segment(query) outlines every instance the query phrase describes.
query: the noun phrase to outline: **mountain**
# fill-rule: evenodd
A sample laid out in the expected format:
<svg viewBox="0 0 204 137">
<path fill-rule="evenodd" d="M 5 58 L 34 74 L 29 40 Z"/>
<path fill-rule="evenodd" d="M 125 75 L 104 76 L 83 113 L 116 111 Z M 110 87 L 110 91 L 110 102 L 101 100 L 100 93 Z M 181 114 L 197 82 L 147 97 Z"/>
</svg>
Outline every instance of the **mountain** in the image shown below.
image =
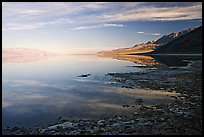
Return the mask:
<svg viewBox="0 0 204 137">
<path fill-rule="evenodd" d="M 3 48 L 2 51 L 3 55 L 18 56 L 45 56 L 54 55 L 55 53 L 48 52 L 43 50 L 36 49 L 20 48 Z"/>
<path fill-rule="evenodd" d="M 110 51 L 105 51 L 99 52 L 96 54 L 100 55 L 104 55 L 108 56 L 115 55 L 125 55 L 144 54 L 149 54 L 168 53 L 172 54 L 175 53 L 187 53 L 185 54 L 201 53 L 202 51 L 202 26 L 197 28 L 192 28 L 179 32 L 174 32 L 168 35 L 165 35 L 157 40 L 149 41 L 145 44 L 138 44 L 132 47 L 126 48 L 122 48 Z"/>
<path fill-rule="evenodd" d="M 189 32 L 182 35 L 166 44 L 159 47 L 150 53 L 153 54 L 177 54 L 175 53 L 182 54 L 194 54 L 198 53 L 201 54 L 202 52 L 202 26 L 199 27 Z"/>
<path fill-rule="evenodd" d="M 5 63 L 21 63 L 26 62 L 35 61 L 47 58 L 56 56 L 58 54 L 49 52 L 42 50 L 35 49 L 19 48 L 3 48 L 2 51 L 2 61 Z"/>
<path fill-rule="evenodd" d="M 152 44 L 155 44 L 164 45 L 177 38 L 181 36 L 190 32 L 196 28 L 191 28 L 180 32 L 174 32 L 168 35 L 165 35 L 157 40 Z"/>
<path fill-rule="evenodd" d="M 153 51 L 157 46 L 160 46 L 157 44 L 139 44 L 132 47 L 126 48 L 124 48 L 118 49 L 110 51 L 104 51 L 96 53 L 102 55 L 112 55 L 119 54 L 124 55 L 131 54 L 144 53 Z"/>
<path fill-rule="evenodd" d="M 155 40 L 151 40 L 153 41 L 149 41 L 145 44 L 158 44 L 154 42 L 156 42 L 156 40 Z"/>
</svg>

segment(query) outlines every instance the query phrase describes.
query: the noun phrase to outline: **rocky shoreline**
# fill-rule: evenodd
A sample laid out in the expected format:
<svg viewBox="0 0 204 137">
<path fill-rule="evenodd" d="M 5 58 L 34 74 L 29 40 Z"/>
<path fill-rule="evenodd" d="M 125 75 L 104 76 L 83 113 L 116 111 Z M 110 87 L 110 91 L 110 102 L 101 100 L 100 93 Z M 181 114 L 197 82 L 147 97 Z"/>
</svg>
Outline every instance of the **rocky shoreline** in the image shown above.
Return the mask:
<svg viewBox="0 0 204 137">
<path fill-rule="evenodd" d="M 139 110 L 133 113 L 129 117 L 125 116 L 120 116 L 116 115 L 111 117 L 102 118 L 95 120 L 71 120 L 63 118 L 59 118 L 59 122 L 53 125 L 46 127 L 26 128 L 14 127 L 12 128 L 8 127 L 4 129 L 6 134 L 23 135 L 21 134 L 30 135 L 98 135 L 202 135 L 202 61 L 193 61 L 191 65 L 183 68 L 179 68 L 160 66 L 155 66 L 147 67 L 147 71 L 143 73 L 110 73 L 106 75 L 109 77 L 113 77 L 112 81 L 115 81 L 117 85 L 123 88 L 138 88 L 151 89 L 172 92 L 174 91 L 181 94 L 178 96 L 170 96 L 176 100 L 166 105 L 153 105 L 147 106 L 143 104 L 143 100 L 141 99 L 135 101 L 135 104 L 141 108 Z M 123 107 L 131 107 L 127 104 L 126 106 L 120 106 Z"/>
</svg>

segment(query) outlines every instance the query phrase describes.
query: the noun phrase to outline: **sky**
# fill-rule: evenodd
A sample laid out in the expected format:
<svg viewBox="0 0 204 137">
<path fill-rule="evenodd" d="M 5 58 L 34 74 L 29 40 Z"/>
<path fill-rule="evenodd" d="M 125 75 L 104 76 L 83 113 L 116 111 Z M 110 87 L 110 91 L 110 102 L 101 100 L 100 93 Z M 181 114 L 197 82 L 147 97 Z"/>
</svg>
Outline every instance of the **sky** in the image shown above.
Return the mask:
<svg viewBox="0 0 204 137">
<path fill-rule="evenodd" d="M 195 27 L 202 26 L 202 2 L 2 2 L 2 48 L 14 48 L 19 47 L 40 49 L 50 51 L 69 53 L 92 53 L 100 51 L 109 50 L 125 47 L 130 47 L 141 43 L 145 43 L 151 40 L 156 40 L 163 36 L 172 32 L 176 32 Z"/>
</svg>

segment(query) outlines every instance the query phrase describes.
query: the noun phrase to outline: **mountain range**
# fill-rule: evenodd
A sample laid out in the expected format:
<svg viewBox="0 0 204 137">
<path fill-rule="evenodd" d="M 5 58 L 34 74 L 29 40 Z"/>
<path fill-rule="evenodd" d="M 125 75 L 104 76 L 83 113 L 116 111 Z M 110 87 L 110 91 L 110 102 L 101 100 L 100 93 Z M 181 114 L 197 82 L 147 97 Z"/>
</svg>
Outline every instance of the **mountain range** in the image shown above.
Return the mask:
<svg viewBox="0 0 204 137">
<path fill-rule="evenodd" d="M 196 28 L 192 28 L 178 32 L 173 32 L 168 35 L 165 35 L 158 39 L 159 40 L 149 41 L 144 44 L 138 44 L 128 48 L 123 48 L 110 51 L 105 51 L 99 52 L 96 54 L 101 55 L 118 55 L 116 54 L 125 55 L 144 54 L 201 54 L 202 52 L 202 26 Z"/>
<path fill-rule="evenodd" d="M 157 44 L 164 45 L 177 38 L 195 29 L 196 28 L 189 28 L 191 29 L 184 30 L 180 32 L 174 32 L 168 35 L 165 35 L 154 42 L 154 44 Z"/>
</svg>

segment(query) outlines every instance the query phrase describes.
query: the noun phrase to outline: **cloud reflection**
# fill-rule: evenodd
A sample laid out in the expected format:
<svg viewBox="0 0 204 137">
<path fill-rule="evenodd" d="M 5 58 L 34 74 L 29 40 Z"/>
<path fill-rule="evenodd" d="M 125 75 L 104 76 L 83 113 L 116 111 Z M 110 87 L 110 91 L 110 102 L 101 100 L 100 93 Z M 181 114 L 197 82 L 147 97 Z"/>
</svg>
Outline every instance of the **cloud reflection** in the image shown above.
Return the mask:
<svg viewBox="0 0 204 137">
<path fill-rule="evenodd" d="M 61 83 L 53 83 L 43 82 L 32 80 L 16 80 L 12 82 L 21 86 L 12 88 L 7 88 L 7 90 L 3 90 L 2 107 L 2 111 L 4 115 L 4 120 L 13 119 L 10 124 L 14 125 L 19 122 L 24 123 L 25 119 L 26 119 L 29 125 L 33 124 L 35 125 L 50 124 L 53 120 L 60 116 L 70 116 L 73 118 L 94 118 L 111 115 L 123 115 L 138 108 L 138 106 L 135 106 L 134 109 L 126 109 L 121 106 L 124 102 L 130 105 L 135 105 L 134 102 L 139 98 L 143 98 L 145 105 L 168 103 L 174 100 L 170 95 L 179 95 L 174 92 L 163 92 L 154 90 L 134 89 L 123 88 L 110 86 L 105 84 L 99 84 L 90 82 L 83 82 L 79 81 L 72 84 L 67 82 Z M 13 83 L 11 82 L 7 81 L 9 83 Z"/>
<path fill-rule="evenodd" d="M 9 82 L 12 83 L 10 84 L 21 86 L 29 85 L 36 86 L 49 86 L 49 85 L 43 82 L 35 80 L 14 80 Z"/>
</svg>

